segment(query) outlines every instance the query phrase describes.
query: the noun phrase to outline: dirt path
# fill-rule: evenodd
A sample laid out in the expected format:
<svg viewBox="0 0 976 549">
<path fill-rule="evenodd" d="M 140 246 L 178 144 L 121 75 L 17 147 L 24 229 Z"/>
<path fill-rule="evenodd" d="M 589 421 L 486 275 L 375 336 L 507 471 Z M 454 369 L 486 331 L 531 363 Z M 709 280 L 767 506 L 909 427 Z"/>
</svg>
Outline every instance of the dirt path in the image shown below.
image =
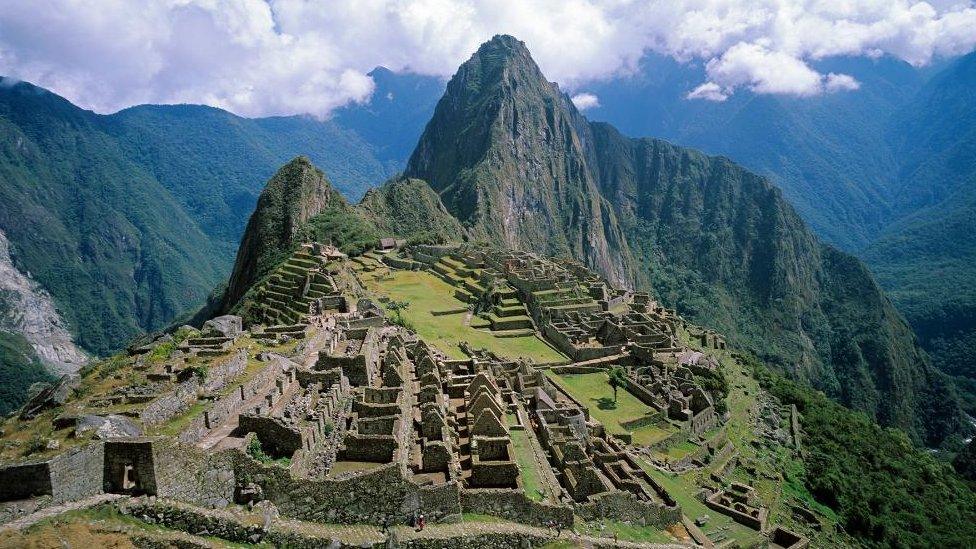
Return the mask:
<svg viewBox="0 0 976 549">
<path fill-rule="evenodd" d="M 128 497 L 120 494 L 100 494 L 76 501 L 69 502 L 44 508 L 0 526 L 0 528 L 9 528 L 22 530 L 45 519 L 50 518 L 65 512 L 74 510 L 87 508 Z"/>
</svg>

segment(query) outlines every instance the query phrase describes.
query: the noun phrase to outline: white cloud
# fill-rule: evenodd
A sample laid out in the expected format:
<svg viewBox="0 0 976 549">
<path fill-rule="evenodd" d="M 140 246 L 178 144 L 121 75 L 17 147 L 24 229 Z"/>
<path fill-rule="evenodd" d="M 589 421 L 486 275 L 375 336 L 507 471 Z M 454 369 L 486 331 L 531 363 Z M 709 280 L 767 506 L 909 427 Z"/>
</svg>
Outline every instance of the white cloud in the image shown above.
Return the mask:
<svg viewBox="0 0 976 549">
<path fill-rule="evenodd" d="M 746 87 L 757 94 L 783 94 L 803 97 L 844 90 L 855 90 L 859 88 L 859 82 L 849 75 L 834 73 L 824 75 L 812 69 L 803 61 L 782 52 L 772 51 L 756 44 L 739 43 L 727 50 L 721 57 L 710 60 L 706 65 L 706 73 L 710 80 L 694 89 L 686 96 L 690 99 L 703 99 L 722 102 L 738 88 Z"/>
<path fill-rule="evenodd" d="M 595 94 L 584 92 L 573 95 L 571 99 L 576 108 L 580 110 L 586 110 L 592 108 L 600 107 L 599 99 Z"/>
<path fill-rule="evenodd" d="M 687 94 L 687 99 L 702 99 L 719 102 L 724 101 L 728 98 L 728 94 L 724 92 L 720 86 L 713 82 L 705 82 L 697 87 Z"/>
<path fill-rule="evenodd" d="M 860 88 L 860 82 L 847 74 L 828 73 L 825 78 L 824 83 L 824 87 L 825 91 L 830 92 L 848 90 L 856 90 Z"/>
<path fill-rule="evenodd" d="M 920 66 L 936 57 L 966 53 L 976 47 L 976 11 L 971 2 L 896 0 L 545 0 L 514 2 L 507 0 L 233 0 L 100 0 L 97 5 L 73 0 L 0 0 L 0 73 L 46 86 L 83 106 L 104 112 L 139 103 L 206 102 L 247 116 L 303 112 L 324 115 L 340 104 L 367 99 L 374 88 L 366 73 L 377 65 L 447 77 L 485 40 L 498 33 L 510 33 L 525 41 L 548 77 L 573 90 L 592 81 L 634 71 L 641 56 L 649 51 L 706 64 L 708 80 L 689 91 L 689 97 L 721 100 L 739 89 L 803 96 L 856 88 L 857 82 L 847 75 L 822 75 L 811 66 L 814 61 L 834 56 L 894 56 Z"/>
</svg>

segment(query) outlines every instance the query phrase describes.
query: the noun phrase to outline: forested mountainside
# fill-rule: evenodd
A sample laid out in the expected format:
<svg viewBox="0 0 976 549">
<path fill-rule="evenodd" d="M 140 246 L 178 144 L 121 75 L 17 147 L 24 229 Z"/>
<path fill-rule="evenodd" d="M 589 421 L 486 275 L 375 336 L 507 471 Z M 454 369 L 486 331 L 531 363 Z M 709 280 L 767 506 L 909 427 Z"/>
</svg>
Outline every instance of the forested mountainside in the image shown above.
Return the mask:
<svg viewBox="0 0 976 549">
<path fill-rule="evenodd" d="M 746 167 L 771 178 L 819 236 L 864 259 L 915 331 L 936 367 L 954 376 L 968 395 L 967 410 L 976 413 L 976 357 L 967 351 L 976 337 L 973 309 L 976 276 L 969 237 L 974 209 L 976 146 L 976 53 L 950 61 L 937 61 L 933 67 L 918 69 L 892 58 L 823 60 L 816 64 L 819 71 L 851 74 L 861 83 L 860 89 L 810 98 L 794 98 L 738 92 L 722 102 L 687 100 L 684 95 L 704 78 L 703 68 L 648 54 L 634 75 L 586 88 L 600 97 L 600 105 L 586 112 L 589 117 L 610 122 L 629 136 L 653 135 L 727 156 Z"/>
<path fill-rule="evenodd" d="M 396 168 L 374 157 L 371 145 L 332 122 L 297 116 L 247 120 L 221 110 L 199 106 L 142 106 L 104 116 L 80 109 L 61 97 L 27 83 L 4 80 L 0 84 L 0 229 L 9 239 L 14 268 L 52 296 L 58 313 L 80 347 L 99 356 L 124 346 L 137 334 L 164 327 L 184 311 L 201 303 L 230 270 L 233 251 L 264 182 L 283 162 L 304 153 L 337 175 L 337 189 L 357 198 Z M 24 391 L 11 393 L 20 402 L 27 396 Z M 0 378 L 0 384 L 14 386 L 11 380 Z M 0 317 L 11 314 L 0 305 Z M 12 355 L 3 359 L 24 362 Z"/>
<path fill-rule="evenodd" d="M 976 343 L 976 241 L 972 236 L 976 230 L 976 52 L 958 60 L 931 80 L 919 94 L 917 101 L 903 110 L 891 125 L 890 135 L 901 161 L 896 207 L 905 215 L 887 229 L 861 253 L 915 330 L 921 343 L 941 369 L 956 377 L 966 399 L 968 412 L 976 415 L 976 355 L 971 351 Z"/>
<path fill-rule="evenodd" d="M 247 292 L 298 249 L 302 243 L 315 241 L 334 245 L 344 253 L 360 253 L 375 246 L 380 238 L 391 237 L 410 239 L 414 242 L 459 241 L 463 236 L 460 224 L 448 212 L 432 189 L 422 181 L 398 178 L 388 181 L 378 188 L 370 190 L 359 204 L 352 205 L 334 188 L 326 175 L 305 157 L 297 157 L 281 168 L 268 182 L 247 225 L 227 287 L 220 299 L 216 312 L 238 312 L 247 306 Z M 213 312 L 204 309 L 203 316 Z"/>
<path fill-rule="evenodd" d="M 700 149 L 707 153 L 728 156 L 741 165 L 761 175 L 769 176 L 810 226 L 824 240 L 852 252 L 873 240 L 892 215 L 892 166 L 898 163 L 886 140 L 886 124 L 897 110 L 910 101 L 925 83 L 927 72 L 886 56 L 878 59 L 838 58 L 816 62 L 818 71 L 850 74 L 860 82 L 860 89 L 799 98 L 739 91 L 720 102 L 686 98 L 688 93 L 706 77 L 703 67 L 649 53 L 634 74 L 610 82 L 593 84 L 585 88 L 599 97 L 601 104 L 586 111 L 588 119 L 609 122 L 630 137 L 652 136 Z"/>
<path fill-rule="evenodd" d="M 699 322 L 727 331 L 738 342 L 846 403 L 890 425 L 896 425 L 931 445 L 959 427 L 958 403 L 949 387 L 915 344 L 910 330 L 860 262 L 819 242 L 770 182 L 727 161 L 654 140 L 629 140 L 605 124 L 589 124 L 555 86 L 547 82 L 521 42 L 502 35 L 485 44 L 453 77 L 406 168 L 406 176 L 426 180 L 475 239 L 491 235 L 509 245 L 551 254 L 576 256 L 611 279 L 653 289 L 665 302 Z"/>
<path fill-rule="evenodd" d="M 206 235 L 175 198 L 143 166 L 131 159 L 118 139 L 103 128 L 103 118 L 78 108 L 60 97 L 25 83 L 0 87 L 0 226 L 7 235 L 16 267 L 29 274 L 52 295 L 79 344 L 98 355 L 117 348 L 141 330 L 160 327 L 191 304 L 203 299 L 223 274 L 218 244 Z"/>
</svg>

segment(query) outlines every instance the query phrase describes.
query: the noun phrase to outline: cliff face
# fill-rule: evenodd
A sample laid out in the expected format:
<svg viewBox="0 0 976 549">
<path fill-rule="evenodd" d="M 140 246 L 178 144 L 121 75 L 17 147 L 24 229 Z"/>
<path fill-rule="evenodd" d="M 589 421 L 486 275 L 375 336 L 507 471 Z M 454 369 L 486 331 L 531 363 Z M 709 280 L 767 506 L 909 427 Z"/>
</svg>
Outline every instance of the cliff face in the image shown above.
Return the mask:
<svg viewBox="0 0 976 549">
<path fill-rule="evenodd" d="M 221 310 L 228 310 L 237 303 L 251 285 L 283 259 L 290 249 L 299 244 L 298 240 L 300 227 L 325 209 L 334 207 L 343 208 L 348 206 L 345 200 L 331 185 L 323 172 L 316 168 L 306 157 L 298 157 L 282 167 L 269 181 L 259 197 L 255 210 L 247 224 L 221 306 Z"/>
<path fill-rule="evenodd" d="M 426 180 L 439 195 L 448 209 L 470 230 L 472 238 L 490 240 L 513 247 L 550 254 L 577 257 L 601 271 L 616 284 L 632 285 L 634 267 L 626 262 L 628 246 L 621 233 L 612 207 L 601 197 L 586 157 L 585 129 L 588 124 L 558 87 L 546 80 L 522 43 L 509 36 L 499 36 L 483 45 L 468 62 L 462 65 L 447 87 L 408 164 L 405 176 Z"/>
<path fill-rule="evenodd" d="M 637 286 L 650 288 L 665 302 L 702 323 L 719 329 L 792 376 L 804 379 L 850 407 L 861 410 L 885 424 L 900 427 L 933 445 L 959 426 L 958 402 L 942 375 L 933 368 L 915 343 L 914 335 L 860 261 L 818 241 L 777 189 L 764 179 L 728 161 L 652 139 L 629 139 L 607 124 L 591 124 L 590 135 L 601 192 L 613 204 L 637 264 L 644 266 L 638 273 Z"/>
<path fill-rule="evenodd" d="M 554 84 L 547 82 L 521 42 L 501 35 L 482 46 L 455 74 L 409 162 L 406 175 L 427 181 L 474 238 L 501 240 L 513 247 L 581 259 L 613 280 L 653 291 L 663 302 L 699 322 L 723 330 L 735 341 L 847 404 L 933 445 L 960 426 L 957 398 L 919 350 L 911 332 L 859 261 L 820 243 L 778 191 L 764 179 L 728 161 L 652 139 L 629 139 L 607 124 L 588 123 Z"/>
</svg>

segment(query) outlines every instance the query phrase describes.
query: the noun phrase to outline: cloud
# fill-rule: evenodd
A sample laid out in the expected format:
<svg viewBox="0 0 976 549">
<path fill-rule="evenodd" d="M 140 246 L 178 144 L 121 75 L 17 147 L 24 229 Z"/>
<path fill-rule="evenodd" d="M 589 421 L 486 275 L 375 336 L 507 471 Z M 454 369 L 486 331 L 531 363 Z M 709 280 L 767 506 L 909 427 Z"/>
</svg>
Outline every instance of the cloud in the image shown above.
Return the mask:
<svg viewBox="0 0 976 549">
<path fill-rule="evenodd" d="M 715 101 L 724 101 L 738 88 L 745 87 L 758 94 L 781 94 L 803 97 L 844 90 L 855 90 L 859 88 L 859 82 L 849 75 L 834 73 L 824 75 L 812 69 L 803 61 L 782 52 L 772 51 L 756 44 L 739 43 L 727 50 L 721 57 L 710 60 L 705 67 L 709 81 L 697 87 L 686 96 L 690 99 L 703 99 Z"/>
<path fill-rule="evenodd" d="M 719 102 L 724 101 L 730 96 L 722 90 L 721 86 L 713 82 L 707 82 L 700 85 L 687 94 L 687 99 L 702 99 Z"/>
<path fill-rule="evenodd" d="M 578 110 L 586 110 L 592 108 L 600 107 L 599 99 L 595 94 L 583 92 L 573 95 L 571 99 Z"/>
<path fill-rule="evenodd" d="M 830 92 L 846 90 L 850 91 L 860 89 L 860 82 L 847 74 L 828 73 L 824 80 L 824 87 L 825 91 Z"/>
<path fill-rule="evenodd" d="M 447 77 L 485 40 L 498 33 L 510 33 L 525 41 L 547 76 L 572 91 L 591 82 L 637 71 L 639 59 L 650 51 L 706 66 L 707 80 L 692 87 L 688 97 L 720 100 L 739 90 L 802 96 L 857 88 L 851 76 L 821 74 L 812 67 L 815 61 L 836 56 L 894 56 L 916 65 L 927 65 L 934 57 L 964 54 L 976 47 L 976 8 L 968 1 L 860 0 L 856 2 L 793 0 L 463 0 L 185 0 L 100 0 L 97 7 L 72 0 L 4 0 L 0 12 L 0 73 L 49 88 L 86 108 L 105 113 L 138 103 L 206 103 L 248 116 L 301 113 L 325 116 L 338 105 L 369 100 L 374 84 L 365 74 L 376 66 Z"/>
</svg>

